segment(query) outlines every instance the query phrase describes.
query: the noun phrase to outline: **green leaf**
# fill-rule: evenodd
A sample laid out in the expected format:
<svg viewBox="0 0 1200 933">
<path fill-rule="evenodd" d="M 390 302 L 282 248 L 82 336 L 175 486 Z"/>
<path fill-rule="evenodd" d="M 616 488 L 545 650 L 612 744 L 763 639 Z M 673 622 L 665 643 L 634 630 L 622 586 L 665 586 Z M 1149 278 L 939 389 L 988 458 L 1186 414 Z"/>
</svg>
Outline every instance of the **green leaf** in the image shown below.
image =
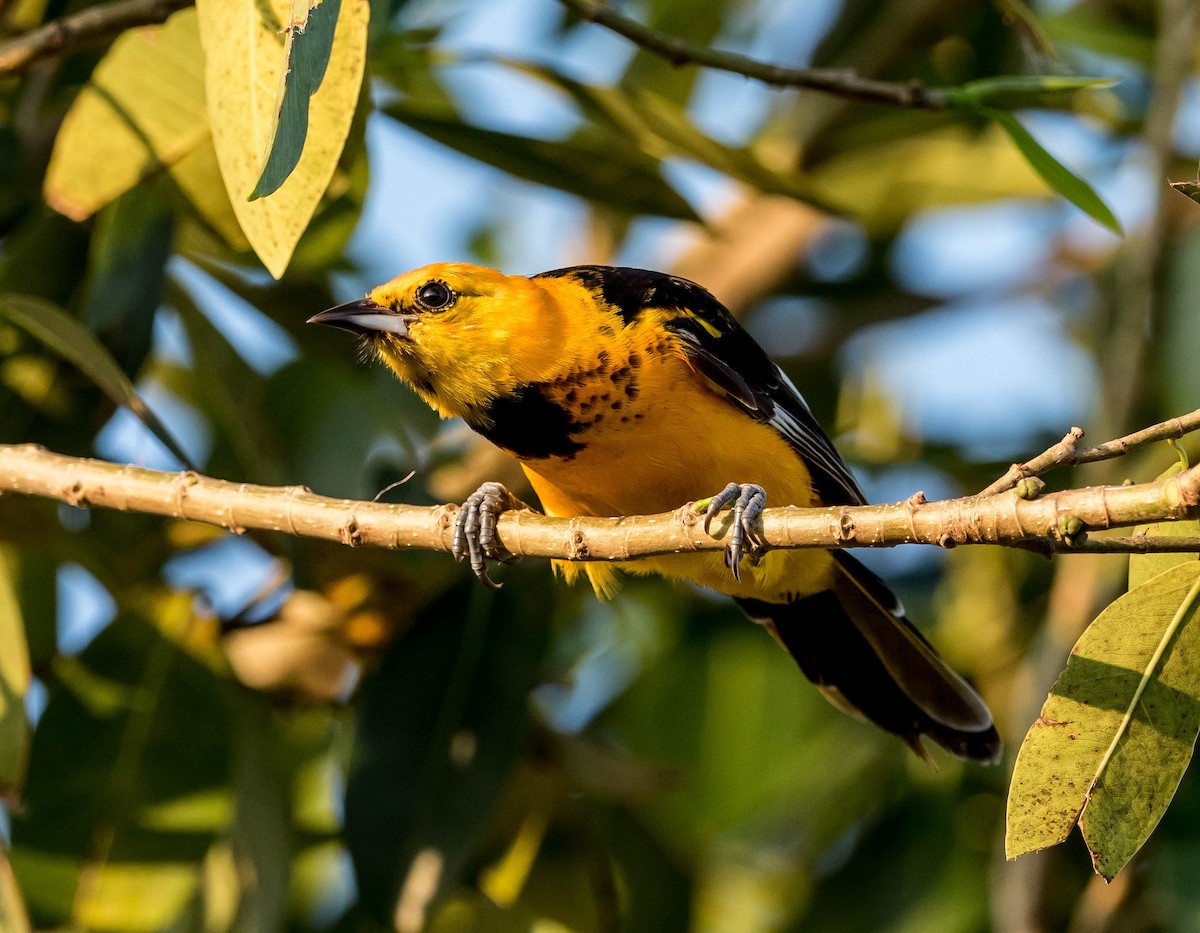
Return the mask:
<svg viewBox="0 0 1200 933">
<path fill-rule="evenodd" d="M 1146 841 L 1168 806 L 1191 758 L 1200 723 L 1200 561 L 1188 561 L 1161 574 L 1111 603 L 1084 632 L 1018 753 L 1009 794 L 1006 854 L 1010 858 L 1063 842 L 1078 821 L 1097 872 L 1111 880 Z"/>
<path fill-rule="evenodd" d="M 415 873 L 411 902 L 403 907 L 409 917 L 424 911 L 436 892 L 453 886 L 467 862 L 480 831 L 497 803 L 526 731 L 528 693 L 537 679 L 554 599 L 547 599 L 545 572 L 508 574 L 503 591 L 486 593 L 465 579 L 424 609 L 406 636 L 396 641 L 374 676 L 365 683 L 346 792 L 346 841 L 354 862 L 363 903 L 383 921 L 392 921 L 409 872 Z"/>
<path fill-rule="evenodd" d="M 251 246 L 274 278 L 282 277 L 297 243 L 330 185 L 354 118 L 364 71 L 369 11 L 368 0 L 342 0 L 328 62 L 320 88 L 305 103 L 308 129 L 299 159 L 273 197 L 249 200 L 263 171 L 263 158 L 276 124 L 277 95 L 269 91 L 285 86 L 285 25 L 291 22 L 289 0 L 202 0 L 197 4 L 202 45 L 205 51 L 205 84 L 214 145 L 233 209 Z"/>
<path fill-rule="evenodd" d="M 1042 18 L 1042 25 L 1055 44 L 1074 45 L 1107 57 L 1123 58 L 1145 66 L 1149 70 L 1155 62 L 1158 47 L 1152 18 L 1131 18 L 1107 16 L 1099 9 L 1087 4 L 1075 4 L 1056 16 Z"/>
<path fill-rule="evenodd" d="M 233 813 L 230 746 L 231 719 L 222 681 L 209 666 L 193 657 L 184 645 L 198 641 L 191 594 L 182 593 L 163 601 L 155 623 L 134 614 L 123 614 L 98 634 L 77 659 L 63 662 L 34 738 L 23 811 L 14 816 L 12 862 L 37 926 L 145 933 L 166 928 L 192 900 L 201 876 L 200 863 L 215 838 L 229 827 Z"/>
<path fill-rule="evenodd" d="M 1200 559 L 1200 553 L 1148 553 L 1131 555 L 1129 560 L 1128 579 L 1128 589 L 1131 591 L 1156 576 L 1180 564 Z M 1135 536 L 1169 537 L 1200 536 L 1200 520 L 1195 519 L 1183 521 L 1161 522 L 1139 526 L 1134 531 Z M 1184 465 L 1178 461 L 1156 478 L 1162 480 L 1181 473 Z"/>
<path fill-rule="evenodd" d="M 9 546 L 3 544 L 0 548 L 0 798 L 14 799 L 18 795 L 25 774 L 30 736 L 24 708 L 24 698 L 31 679 L 30 660 L 22 610 L 17 597 L 17 573 L 19 554 Z M 0 929 L 5 929 L 3 898 L 0 893 Z"/>
<path fill-rule="evenodd" d="M 1095 90 L 1113 87 L 1118 81 L 1112 78 L 1047 75 L 1006 75 L 975 80 L 958 87 L 945 89 L 949 106 L 973 109 L 988 107 L 1012 110 L 1024 107 L 1053 107 L 1062 105 L 1064 100 L 1083 90 Z"/>
<path fill-rule="evenodd" d="M 162 25 L 127 30 L 115 41 L 68 112 L 59 131 L 44 182 L 44 199 L 56 210 L 75 220 L 84 220 L 146 178 L 173 165 L 209 140 L 209 126 L 205 107 L 202 52 L 200 47 L 195 10 L 182 10 Z"/>
<path fill-rule="evenodd" d="M 147 187 L 139 187 L 128 192 L 100 213 L 92 239 L 82 319 L 88 330 L 100 337 L 126 373 L 135 374 L 150 351 L 155 316 L 162 299 L 167 261 L 171 253 L 174 227 L 173 214 L 158 193 Z"/>
<path fill-rule="evenodd" d="M 1171 182 L 1170 186 L 1193 201 L 1200 202 L 1200 183 L 1194 182 Z"/>
<path fill-rule="evenodd" d="M 53 351 L 77 367 L 116 404 L 128 408 L 164 445 L 182 463 L 190 469 L 197 469 L 170 433 L 135 391 L 132 383 L 106 349 L 82 324 L 54 304 L 35 297 L 9 294 L 0 297 L 0 317 L 25 330 Z"/>
<path fill-rule="evenodd" d="M 682 106 L 655 91 L 640 86 L 614 87 L 587 84 L 576 80 L 549 66 L 500 58 L 493 60 L 566 93 L 588 117 L 601 126 L 610 128 L 621 138 L 631 139 L 642 149 L 658 157 L 679 156 L 694 159 L 768 194 L 779 194 L 825 208 L 810 184 L 797 174 L 772 170 L 749 149 L 728 146 L 711 138 L 691 122 Z"/>
<path fill-rule="evenodd" d="M 1059 162 L 1008 112 L 984 106 L 971 108 L 994 121 L 1007 133 L 1024 157 L 1048 185 L 1097 221 L 1119 235 L 1123 232 L 1119 222 L 1108 207 L 1085 181 L 1074 174 Z"/>
<path fill-rule="evenodd" d="M 521 178 L 558 189 L 612 207 L 624 213 L 649 214 L 690 221 L 700 221 L 694 210 L 659 174 L 657 160 L 633 146 L 606 138 L 551 141 L 515 135 L 470 125 L 451 109 L 423 106 L 407 98 L 389 103 L 382 112 L 419 132 L 459 152 Z"/>
<path fill-rule="evenodd" d="M 299 162 L 308 132 L 310 99 L 321 86 L 330 60 L 341 0 L 292 0 L 292 19 L 285 33 L 283 78 L 276 104 L 276 119 L 261 174 L 250 196 L 251 200 L 271 194 L 281 186 Z M 303 13 L 297 18 L 297 6 L 303 7 Z"/>
<path fill-rule="evenodd" d="M 170 389 L 208 413 L 215 426 L 225 434 L 239 461 L 232 467 L 238 476 L 251 482 L 273 484 L 283 482 L 287 474 L 281 462 L 271 420 L 264 406 L 263 379 L 237 354 L 224 335 L 201 311 L 188 291 L 176 282 L 169 284 L 169 300 L 179 315 L 186 332 L 196 364 L 194 369 L 182 372 L 190 392 L 181 391 L 181 387 L 168 383 Z"/>
</svg>

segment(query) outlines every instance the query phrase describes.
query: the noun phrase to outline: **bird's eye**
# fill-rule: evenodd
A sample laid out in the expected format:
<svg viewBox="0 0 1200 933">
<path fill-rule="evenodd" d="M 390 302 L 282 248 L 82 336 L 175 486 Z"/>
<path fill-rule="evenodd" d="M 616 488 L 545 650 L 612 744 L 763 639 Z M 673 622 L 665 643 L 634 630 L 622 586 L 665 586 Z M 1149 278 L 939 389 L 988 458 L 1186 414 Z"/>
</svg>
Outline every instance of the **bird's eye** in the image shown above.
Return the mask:
<svg viewBox="0 0 1200 933">
<path fill-rule="evenodd" d="M 415 297 L 418 304 L 424 309 L 433 311 L 442 310 L 449 307 L 455 301 L 455 294 L 445 283 L 435 280 L 423 284 L 417 291 Z"/>
</svg>

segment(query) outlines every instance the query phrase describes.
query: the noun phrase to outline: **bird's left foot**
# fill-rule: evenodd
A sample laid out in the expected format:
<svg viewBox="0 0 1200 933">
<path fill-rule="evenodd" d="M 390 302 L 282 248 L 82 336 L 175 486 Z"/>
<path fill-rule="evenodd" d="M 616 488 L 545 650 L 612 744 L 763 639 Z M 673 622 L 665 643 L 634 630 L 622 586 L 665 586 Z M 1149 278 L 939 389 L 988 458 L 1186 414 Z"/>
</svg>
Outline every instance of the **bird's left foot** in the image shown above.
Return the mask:
<svg viewBox="0 0 1200 933">
<path fill-rule="evenodd" d="M 762 541 L 756 524 L 765 506 L 766 493 L 763 487 L 753 484 L 742 484 L 730 482 L 721 492 L 707 500 L 697 502 L 697 509 L 704 511 L 703 528 L 708 534 L 712 519 L 727 505 L 733 502 L 733 517 L 729 541 L 725 551 L 725 563 L 732 571 L 735 580 L 740 581 L 740 563 L 747 550 L 748 545 L 752 552 Z"/>
<path fill-rule="evenodd" d="M 468 556 L 471 568 L 479 580 L 489 588 L 498 589 L 501 585 L 494 582 L 487 573 L 487 559 L 505 560 L 505 556 L 496 537 L 496 526 L 499 515 L 505 511 L 528 508 L 499 482 L 484 482 L 461 506 L 455 518 L 451 550 L 455 559 L 460 562 Z"/>
</svg>

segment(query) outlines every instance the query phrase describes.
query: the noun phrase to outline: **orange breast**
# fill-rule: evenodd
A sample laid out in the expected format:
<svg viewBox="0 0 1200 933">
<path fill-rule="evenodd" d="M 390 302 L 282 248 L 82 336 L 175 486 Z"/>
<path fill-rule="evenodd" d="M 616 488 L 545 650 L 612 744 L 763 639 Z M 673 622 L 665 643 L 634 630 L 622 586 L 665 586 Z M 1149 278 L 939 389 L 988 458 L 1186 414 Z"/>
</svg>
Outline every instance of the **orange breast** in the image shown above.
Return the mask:
<svg viewBox="0 0 1200 933">
<path fill-rule="evenodd" d="M 663 330 L 648 323 L 624 328 L 608 346 L 601 365 L 562 380 L 548 391 L 548 397 L 571 412 L 574 420 L 588 427 L 576 437 L 584 446 L 570 457 L 549 457 L 522 462 L 547 514 L 613 516 L 664 512 L 717 493 L 729 482 L 756 483 L 767 491 L 768 505 L 812 505 L 812 493 L 808 470 L 793 448 L 772 427 L 757 421 L 728 401 L 715 386 L 689 366 L 682 349 Z M 686 578 L 730 594 L 772 599 L 796 592 L 812 592 L 827 585 L 832 559 L 824 552 L 774 552 L 755 567 L 743 566 L 742 583 L 735 582 L 720 553 L 675 555 L 618 565 L 631 572 L 654 572 Z M 588 563 L 585 570 L 600 593 L 613 589 L 612 565 Z M 578 564 L 564 569 L 571 578 L 579 572 Z"/>
</svg>

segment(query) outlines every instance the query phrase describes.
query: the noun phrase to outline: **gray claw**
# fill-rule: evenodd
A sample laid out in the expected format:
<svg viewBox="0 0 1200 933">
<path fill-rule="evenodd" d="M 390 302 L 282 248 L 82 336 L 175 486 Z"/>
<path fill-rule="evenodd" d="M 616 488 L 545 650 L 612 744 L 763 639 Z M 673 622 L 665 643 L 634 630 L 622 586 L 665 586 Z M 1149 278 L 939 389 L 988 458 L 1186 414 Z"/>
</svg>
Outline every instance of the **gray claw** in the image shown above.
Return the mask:
<svg viewBox="0 0 1200 933">
<path fill-rule="evenodd" d="M 496 552 L 496 525 L 499 514 L 516 506 L 516 500 L 502 484 L 494 482 L 486 482 L 464 502 L 455 519 L 454 532 L 451 545 L 451 551 L 456 560 L 461 562 L 464 557 L 468 557 L 471 568 L 479 580 L 489 588 L 498 589 L 501 585 L 494 582 L 487 573 L 487 561 L 489 557 L 501 559 Z"/>
<path fill-rule="evenodd" d="M 711 521 L 726 504 L 733 503 L 733 517 L 729 540 L 725 553 L 725 565 L 730 568 L 736 581 L 740 582 L 740 564 L 748 545 L 752 548 L 761 540 L 757 531 L 756 523 L 765 506 L 766 494 L 763 488 L 755 484 L 729 483 L 723 490 L 711 499 L 705 513 L 703 524 L 704 529 L 707 534 Z"/>
</svg>

